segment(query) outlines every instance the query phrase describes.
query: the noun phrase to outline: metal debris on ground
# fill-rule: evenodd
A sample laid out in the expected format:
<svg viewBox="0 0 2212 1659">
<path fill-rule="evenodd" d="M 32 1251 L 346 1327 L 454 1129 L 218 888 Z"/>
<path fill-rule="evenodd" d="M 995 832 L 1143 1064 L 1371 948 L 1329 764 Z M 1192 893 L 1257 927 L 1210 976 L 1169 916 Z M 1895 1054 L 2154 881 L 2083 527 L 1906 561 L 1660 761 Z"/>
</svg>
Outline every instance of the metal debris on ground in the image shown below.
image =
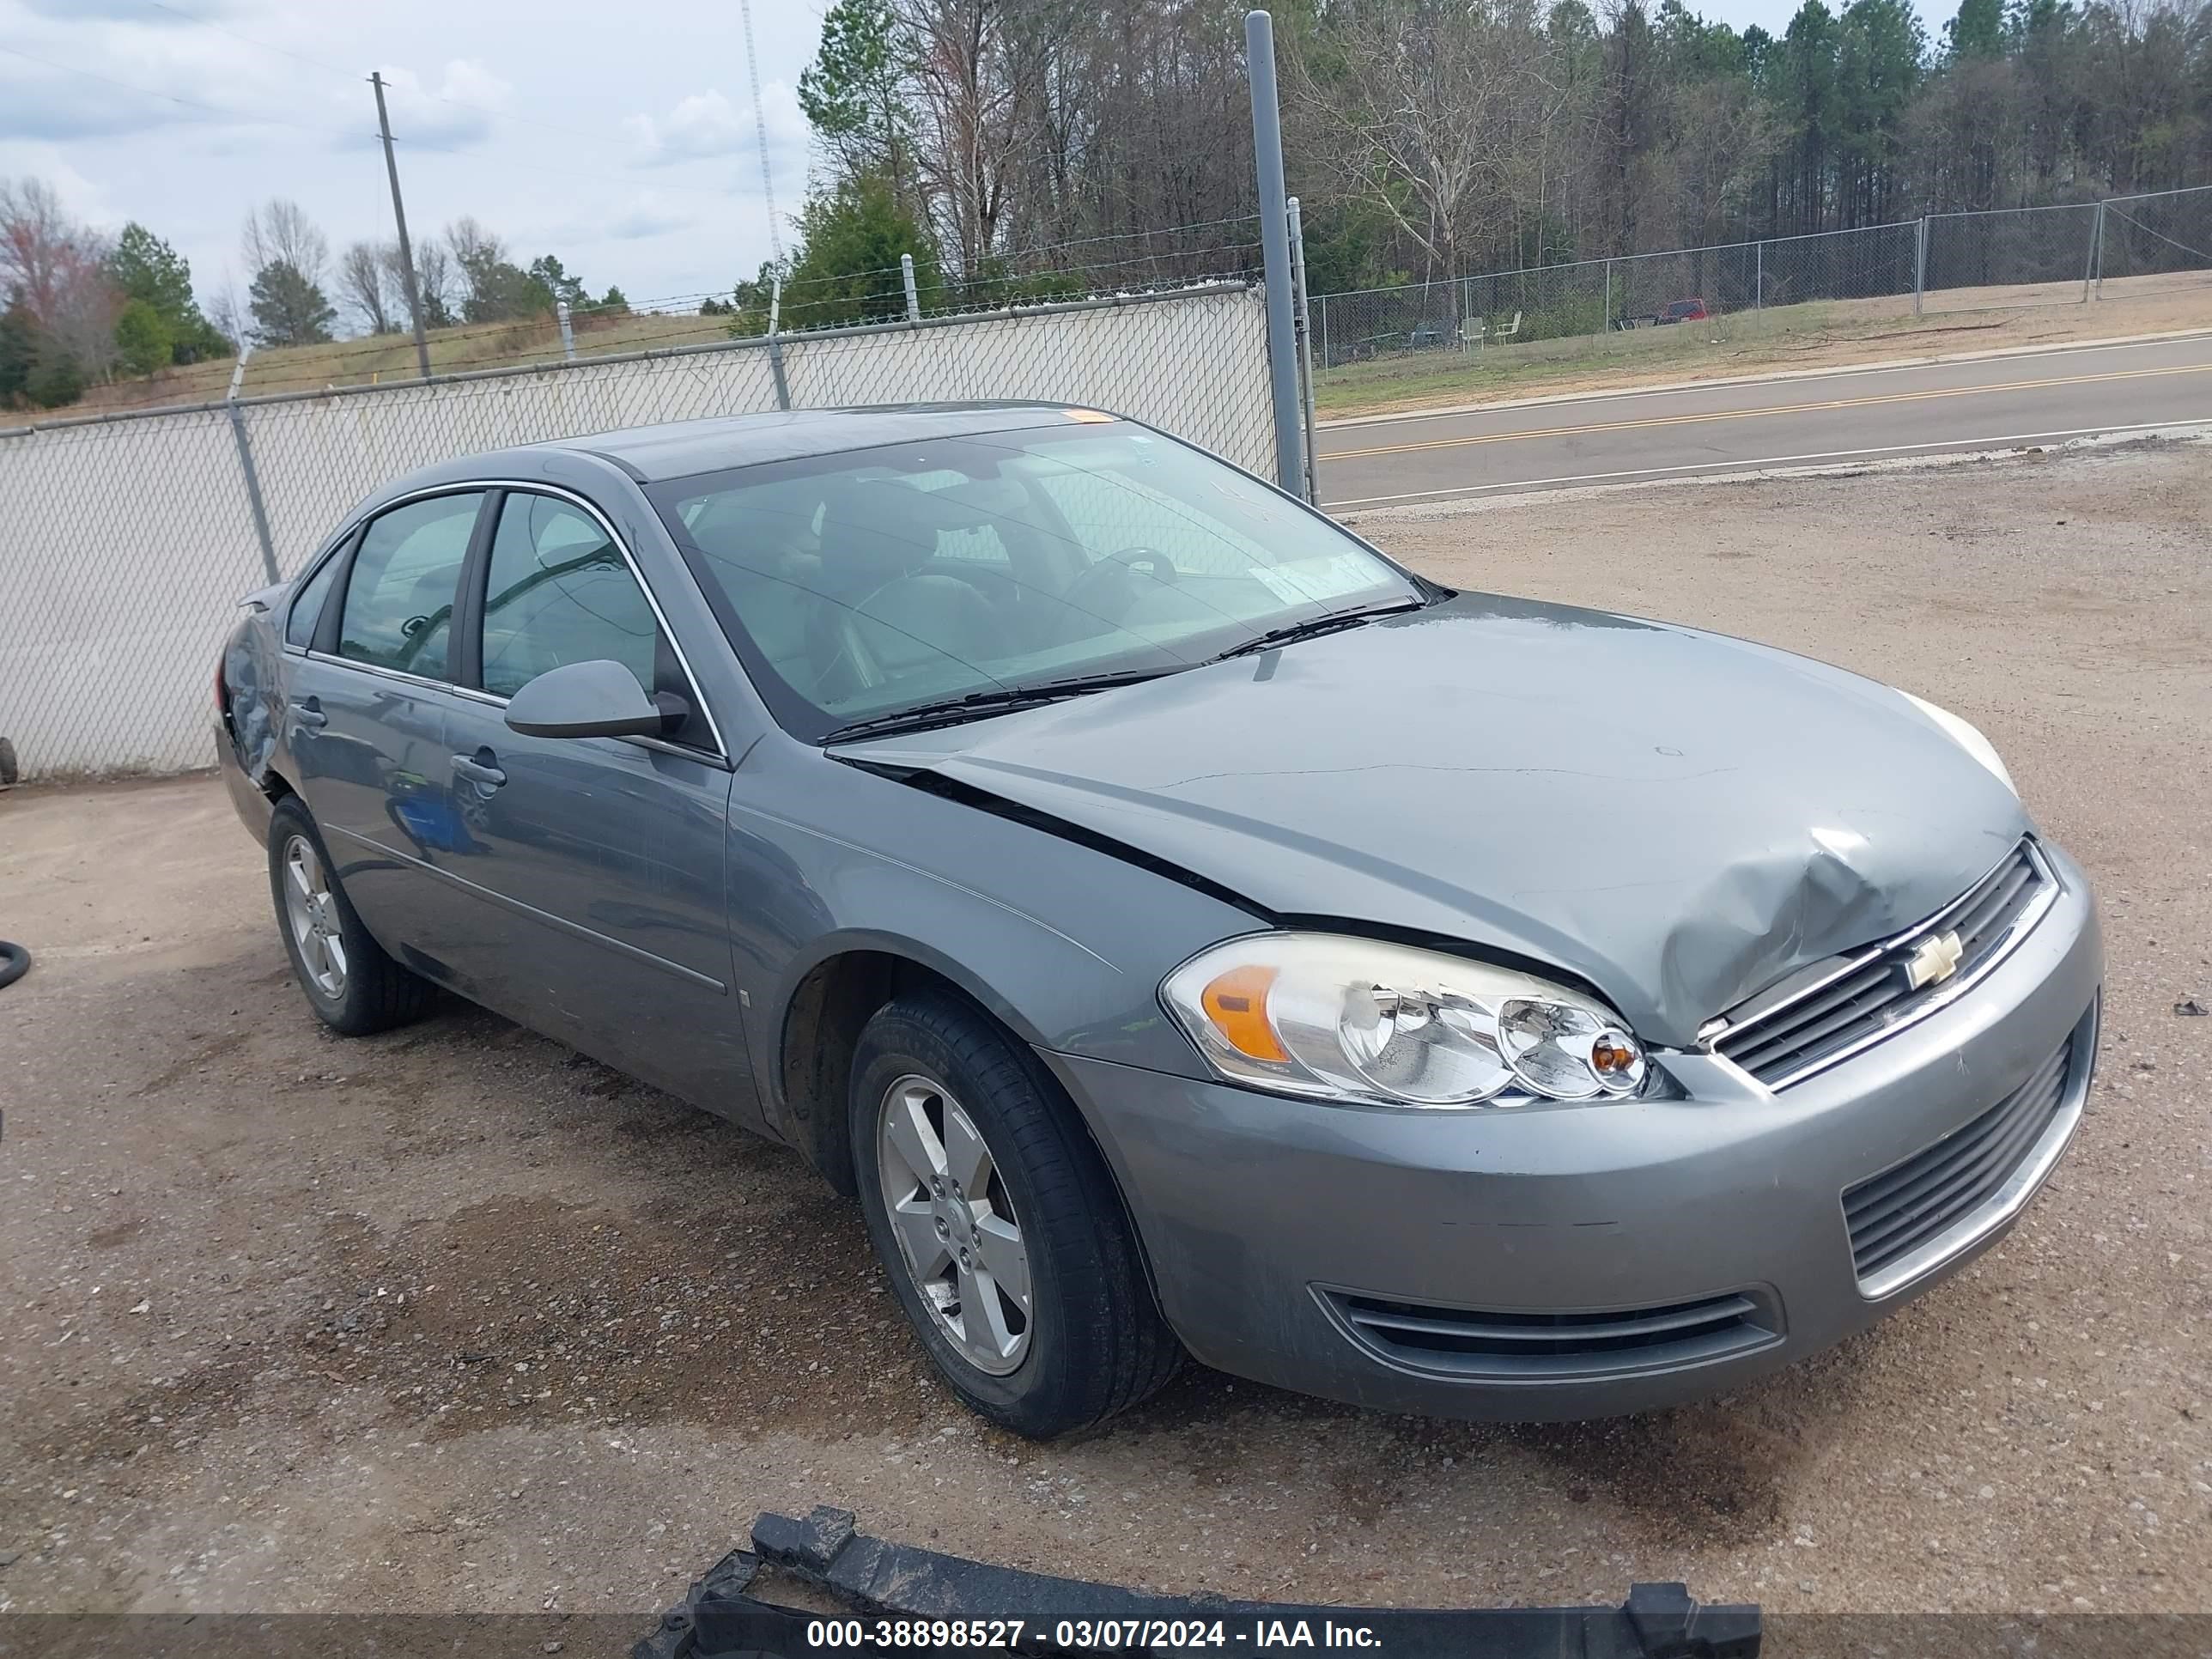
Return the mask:
<svg viewBox="0 0 2212 1659">
<path fill-rule="evenodd" d="M 739 1655 L 913 1651 L 1053 1654 L 1170 1650 L 1170 1647 L 1227 1654 L 1266 1646 L 1352 1646 L 1400 1659 L 1757 1659 L 1763 1632 L 1757 1605 L 1700 1605 L 1681 1584 L 1633 1584 L 1622 1605 L 1485 1609 L 1425 1609 L 1234 1601 L 1213 1595 L 1176 1596 L 997 1566 L 859 1534 L 853 1512 L 818 1506 L 803 1518 L 765 1511 L 753 1522 L 750 1549 L 732 1550 L 631 1650 L 634 1659 L 734 1659 Z M 829 1594 L 858 1617 L 824 1616 L 775 1604 L 750 1593 L 764 1567 Z M 927 1626 L 986 1628 L 972 1643 L 929 1641 Z"/>
</svg>

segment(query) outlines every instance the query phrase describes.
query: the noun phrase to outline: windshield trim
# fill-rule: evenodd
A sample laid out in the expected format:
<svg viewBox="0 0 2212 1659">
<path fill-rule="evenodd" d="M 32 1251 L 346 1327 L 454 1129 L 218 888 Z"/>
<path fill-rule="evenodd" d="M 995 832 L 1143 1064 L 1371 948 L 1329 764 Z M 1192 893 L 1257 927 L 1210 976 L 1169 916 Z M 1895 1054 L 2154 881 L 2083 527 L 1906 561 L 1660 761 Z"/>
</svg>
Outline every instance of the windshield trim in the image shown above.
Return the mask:
<svg viewBox="0 0 2212 1659">
<path fill-rule="evenodd" d="M 815 746 L 850 740 L 834 736 L 863 721 L 836 720 L 802 695 L 774 667 L 738 614 L 709 556 L 692 539 L 674 503 L 711 489 L 752 486 L 866 465 L 865 457 L 878 452 L 905 450 L 928 440 L 906 437 L 879 443 L 751 463 L 639 483 L 658 521 L 695 580 L 726 640 L 771 715 L 787 735 Z M 1307 514 L 1373 557 L 1410 587 L 1425 607 L 1450 595 L 1452 591 L 1422 577 L 1311 503 L 1217 453 L 1144 422 L 1116 415 L 1113 423 L 1135 428 L 1224 466 Z M 1063 422 L 1040 419 L 1036 423 L 957 435 L 969 441 L 1004 442 L 1037 431 L 1060 432 Z M 1164 675 L 1204 665 L 1214 653 L 1160 670 Z M 978 708 L 975 719 L 1014 708 Z M 1097 665 L 1089 675 L 1128 672 Z"/>
</svg>

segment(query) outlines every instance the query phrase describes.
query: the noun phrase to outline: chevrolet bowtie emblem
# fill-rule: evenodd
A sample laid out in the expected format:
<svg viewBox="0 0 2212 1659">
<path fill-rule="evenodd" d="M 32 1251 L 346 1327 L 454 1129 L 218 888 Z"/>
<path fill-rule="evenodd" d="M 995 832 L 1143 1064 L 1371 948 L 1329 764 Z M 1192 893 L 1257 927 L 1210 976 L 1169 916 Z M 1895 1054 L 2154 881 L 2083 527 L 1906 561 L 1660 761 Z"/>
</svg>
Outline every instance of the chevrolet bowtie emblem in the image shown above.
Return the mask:
<svg viewBox="0 0 2212 1659">
<path fill-rule="evenodd" d="M 1954 930 L 1924 939 L 1912 951 L 1904 963 L 1909 987 L 1916 990 L 1947 979 L 1956 972 L 1964 951 L 1959 933 Z"/>
</svg>

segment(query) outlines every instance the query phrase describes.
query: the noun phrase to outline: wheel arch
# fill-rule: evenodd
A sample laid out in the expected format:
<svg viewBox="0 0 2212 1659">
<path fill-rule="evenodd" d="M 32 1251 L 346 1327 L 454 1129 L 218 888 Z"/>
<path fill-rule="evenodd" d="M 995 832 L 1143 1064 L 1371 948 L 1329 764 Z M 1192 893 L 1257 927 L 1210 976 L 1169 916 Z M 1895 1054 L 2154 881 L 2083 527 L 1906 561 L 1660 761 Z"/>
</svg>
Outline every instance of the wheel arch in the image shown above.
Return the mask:
<svg viewBox="0 0 2212 1659">
<path fill-rule="evenodd" d="M 862 1028 L 878 1010 L 901 995 L 934 990 L 949 994 L 994 1022 L 1025 1052 L 1043 1039 L 1010 1000 L 963 966 L 912 939 L 864 933 L 825 941 L 806 965 L 794 972 L 773 1022 L 774 1061 L 769 1079 L 774 1126 L 838 1192 L 850 1197 L 856 1190 L 846 1108 L 854 1051 Z M 1079 1121 L 1082 1115 L 1054 1079 L 1050 1085 Z M 1049 1079 L 1050 1071 L 1040 1064 L 1035 1069 Z"/>
</svg>

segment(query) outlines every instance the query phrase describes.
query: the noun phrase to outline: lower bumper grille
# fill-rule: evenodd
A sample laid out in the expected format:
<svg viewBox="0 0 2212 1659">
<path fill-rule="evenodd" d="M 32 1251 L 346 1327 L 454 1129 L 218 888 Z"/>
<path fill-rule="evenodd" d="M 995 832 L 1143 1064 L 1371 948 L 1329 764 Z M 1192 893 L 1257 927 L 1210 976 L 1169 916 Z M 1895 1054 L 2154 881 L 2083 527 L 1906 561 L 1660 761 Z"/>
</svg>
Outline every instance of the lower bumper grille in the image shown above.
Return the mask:
<svg viewBox="0 0 2212 1659">
<path fill-rule="evenodd" d="M 2085 1064 L 2094 1042 L 2093 1024 L 2087 1036 L 2077 1030 L 2023 1085 L 1957 1131 L 1887 1171 L 1850 1188 L 1842 1195 L 1856 1268 L 1863 1290 L 1875 1295 L 1895 1288 L 1896 1267 L 1965 1220 L 2005 1187 L 2060 1114 L 2079 1050 Z"/>
<path fill-rule="evenodd" d="M 1322 1295 L 1359 1343 L 1395 1364 L 1474 1378 L 1530 1382 L 1588 1377 L 1610 1377 L 1673 1369 L 1764 1347 L 1779 1340 L 1783 1329 L 1779 1310 L 1765 1291 L 1739 1293 L 1642 1310 L 1556 1314 L 1429 1307 L 1327 1290 Z"/>
</svg>

